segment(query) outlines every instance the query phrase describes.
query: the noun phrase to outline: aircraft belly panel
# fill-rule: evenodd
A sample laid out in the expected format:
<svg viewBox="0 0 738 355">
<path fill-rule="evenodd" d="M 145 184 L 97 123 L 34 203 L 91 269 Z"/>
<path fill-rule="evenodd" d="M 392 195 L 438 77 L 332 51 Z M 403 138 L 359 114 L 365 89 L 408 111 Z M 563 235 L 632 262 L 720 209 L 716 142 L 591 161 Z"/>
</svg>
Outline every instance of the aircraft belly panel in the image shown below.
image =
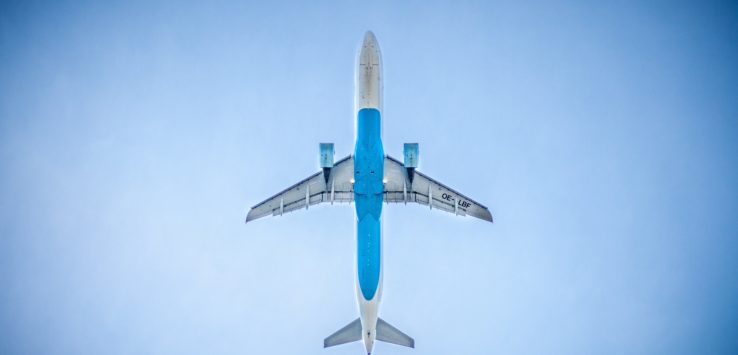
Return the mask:
<svg viewBox="0 0 738 355">
<path fill-rule="evenodd" d="M 384 154 L 381 139 L 381 121 L 380 112 L 375 109 L 363 109 L 358 112 L 357 123 L 357 140 L 354 158 L 354 196 L 357 219 L 357 268 L 359 284 L 364 299 L 369 300 L 373 299 L 379 286 L 381 253 L 381 231 L 380 220 L 383 198 L 383 190 Z"/>
</svg>

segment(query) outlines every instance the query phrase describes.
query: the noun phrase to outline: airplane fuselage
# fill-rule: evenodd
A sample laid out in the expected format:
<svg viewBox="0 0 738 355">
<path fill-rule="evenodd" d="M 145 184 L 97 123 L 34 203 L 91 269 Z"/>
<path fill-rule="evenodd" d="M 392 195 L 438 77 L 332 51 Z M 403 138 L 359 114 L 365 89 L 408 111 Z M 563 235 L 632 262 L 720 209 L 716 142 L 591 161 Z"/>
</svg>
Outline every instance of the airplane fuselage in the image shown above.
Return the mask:
<svg viewBox="0 0 738 355">
<path fill-rule="evenodd" d="M 356 290 L 362 328 L 362 337 L 367 353 L 371 353 L 376 337 L 376 330 L 382 285 L 382 233 L 381 218 L 384 187 L 384 161 L 385 157 L 382 141 L 382 132 L 381 111 L 382 107 L 381 56 L 377 41 L 372 33 L 368 32 L 365 37 L 357 60 L 356 77 L 356 141 L 354 153 L 354 196 L 356 216 L 357 249 Z"/>
<path fill-rule="evenodd" d="M 308 177 L 251 208 L 246 217 L 247 222 L 270 215 L 278 216 L 317 204 L 340 202 L 355 204 L 356 222 L 356 241 L 355 288 L 359 313 L 359 317 L 325 338 L 322 345 L 326 348 L 362 340 L 367 354 L 371 354 L 376 341 L 414 348 L 415 340 L 378 316 L 382 293 L 383 266 L 382 215 L 383 203 L 410 203 L 428 206 L 430 210 L 441 210 L 459 216 L 471 216 L 492 222 L 493 218 L 488 208 L 417 170 L 419 153 L 418 143 L 404 143 L 402 161 L 386 155 L 383 146 L 382 58 L 378 43 L 373 33 L 369 31 L 365 35 L 356 61 L 355 84 L 355 145 L 353 154 L 334 163 L 334 143 L 319 143 L 320 171 Z"/>
</svg>

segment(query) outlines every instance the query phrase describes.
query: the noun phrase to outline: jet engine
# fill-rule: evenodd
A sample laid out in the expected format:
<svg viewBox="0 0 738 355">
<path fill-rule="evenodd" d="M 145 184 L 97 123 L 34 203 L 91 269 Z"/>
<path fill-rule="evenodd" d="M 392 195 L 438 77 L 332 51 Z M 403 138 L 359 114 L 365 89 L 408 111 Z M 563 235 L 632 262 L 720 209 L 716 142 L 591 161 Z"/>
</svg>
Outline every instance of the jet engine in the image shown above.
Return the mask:
<svg viewBox="0 0 738 355">
<path fill-rule="evenodd" d="M 419 155 L 419 143 L 405 143 L 403 157 L 404 155 L 404 165 L 406 169 L 408 178 L 411 184 L 412 184 L 414 176 L 414 170 L 418 167 Z"/>
<path fill-rule="evenodd" d="M 334 143 L 319 143 L 319 152 L 320 166 L 323 170 L 325 182 L 328 183 L 329 178 L 331 170 L 334 165 Z"/>
</svg>

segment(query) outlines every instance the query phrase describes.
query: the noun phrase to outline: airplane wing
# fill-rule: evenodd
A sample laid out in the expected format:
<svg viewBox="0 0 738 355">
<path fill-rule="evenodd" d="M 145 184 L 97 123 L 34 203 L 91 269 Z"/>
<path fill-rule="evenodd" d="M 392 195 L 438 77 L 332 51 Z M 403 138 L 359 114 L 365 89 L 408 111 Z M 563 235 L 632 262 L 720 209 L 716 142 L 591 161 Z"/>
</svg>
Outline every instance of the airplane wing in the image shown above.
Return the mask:
<svg viewBox="0 0 738 355">
<path fill-rule="evenodd" d="M 388 202 L 402 203 L 413 202 L 428 206 L 432 209 L 437 209 L 463 216 L 467 215 L 493 222 L 493 218 L 488 208 L 427 176 L 413 169 L 406 169 L 403 163 L 387 155 L 385 161 L 384 172 L 386 181 L 385 185 L 384 200 Z"/>
<path fill-rule="evenodd" d="M 307 209 L 311 205 L 327 202 L 352 202 L 354 197 L 352 180 L 354 172 L 353 156 L 349 156 L 335 163 L 333 167 L 316 173 L 279 193 L 252 207 L 247 216 L 245 222 L 247 223 L 253 220 L 270 215 L 276 216 L 303 208 Z"/>
</svg>

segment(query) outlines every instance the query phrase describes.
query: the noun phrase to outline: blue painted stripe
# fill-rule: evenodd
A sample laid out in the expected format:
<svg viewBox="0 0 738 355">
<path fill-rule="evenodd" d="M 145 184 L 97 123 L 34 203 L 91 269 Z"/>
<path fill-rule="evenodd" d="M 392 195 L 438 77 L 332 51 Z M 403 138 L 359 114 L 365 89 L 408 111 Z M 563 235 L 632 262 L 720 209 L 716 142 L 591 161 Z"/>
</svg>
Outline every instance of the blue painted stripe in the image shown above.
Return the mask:
<svg viewBox="0 0 738 355">
<path fill-rule="evenodd" d="M 358 112 L 357 123 L 357 140 L 354 155 L 354 179 L 355 205 L 357 216 L 357 269 L 360 288 L 365 299 L 369 300 L 373 299 L 378 288 L 381 262 L 381 228 L 380 221 L 383 198 L 383 181 L 384 155 L 381 137 L 381 116 L 379 111 L 375 109 L 363 109 Z"/>
<path fill-rule="evenodd" d="M 378 287 L 380 270 L 380 235 L 381 231 L 380 222 L 372 216 L 369 215 L 358 221 L 357 226 L 358 277 L 361 290 L 363 295 L 366 300 L 371 300 L 374 296 Z"/>
</svg>

